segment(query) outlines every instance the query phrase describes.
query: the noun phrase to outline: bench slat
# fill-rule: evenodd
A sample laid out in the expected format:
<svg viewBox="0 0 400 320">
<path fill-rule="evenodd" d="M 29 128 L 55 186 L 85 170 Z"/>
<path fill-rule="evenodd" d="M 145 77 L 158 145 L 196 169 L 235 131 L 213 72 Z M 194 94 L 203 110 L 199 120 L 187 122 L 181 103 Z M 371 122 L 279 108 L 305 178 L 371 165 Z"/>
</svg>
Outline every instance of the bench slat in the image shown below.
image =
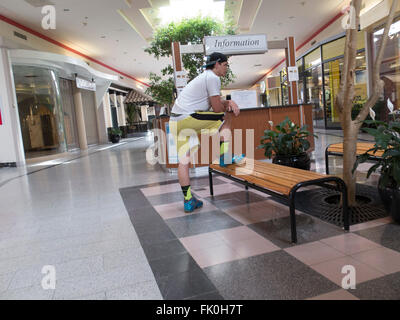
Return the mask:
<svg viewBox="0 0 400 320">
<path fill-rule="evenodd" d="M 360 142 L 362 143 L 357 143 L 357 147 L 356 152 L 357 155 L 360 155 L 364 153 L 368 150 L 374 147 L 374 143 L 369 143 L 365 142 L 365 143 Z M 328 151 L 343 154 L 343 143 L 339 143 L 335 144 L 331 144 L 328 148 Z M 380 157 L 383 155 L 384 151 L 382 150 L 378 150 L 374 155 L 373 151 L 368 153 L 372 156 Z"/>
<path fill-rule="evenodd" d="M 255 169 L 266 174 L 278 176 L 287 179 L 299 182 L 306 180 L 315 179 L 326 177 L 326 175 L 322 175 L 318 173 L 304 170 L 300 170 L 296 168 L 286 167 L 283 171 L 281 165 L 271 164 L 268 163 L 269 166 L 265 166 L 264 163 L 258 163 L 258 162 L 254 164 Z"/>
<path fill-rule="evenodd" d="M 255 183 L 260 186 L 284 195 L 288 195 L 291 189 L 298 183 L 328 177 L 326 175 L 304 170 L 295 168 L 287 167 L 280 165 L 262 162 L 258 161 L 254 161 L 254 166 L 250 165 L 241 167 L 236 165 L 229 165 L 226 167 L 221 167 L 215 164 L 209 165 L 213 169 L 234 176 L 240 179 Z"/>
<path fill-rule="evenodd" d="M 236 171 L 238 167 L 234 165 L 233 165 L 226 167 L 221 167 L 218 165 L 210 165 L 211 168 L 217 171 L 219 171 L 238 178 L 239 179 L 247 181 L 251 183 L 253 183 L 259 186 L 275 192 L 284 195 L 288 195 L 290 192 L 290 188 L 256 177 L 252 175 L 248 175 L 244 174 L 238 175 Z"/>
</svg>

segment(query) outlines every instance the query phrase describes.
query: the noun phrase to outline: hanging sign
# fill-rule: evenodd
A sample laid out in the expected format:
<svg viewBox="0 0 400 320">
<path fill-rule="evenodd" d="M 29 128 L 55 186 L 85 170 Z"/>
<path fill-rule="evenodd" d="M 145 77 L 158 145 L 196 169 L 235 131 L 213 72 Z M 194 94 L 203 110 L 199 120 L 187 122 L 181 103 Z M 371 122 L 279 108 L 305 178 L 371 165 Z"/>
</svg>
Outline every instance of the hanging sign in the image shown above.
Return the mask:
<svg viewBox="0 0 400 320">
<path fill-rule="evenodd" d="M 294 67 L 288 67 L 288 81 L 291 82 L 295 81 L 299 81 L 299 77 L 298 70 L 297 66 L 292 66 Z"/>
<path fill-rule="evenodd" d="M 267 42 L 267 36 L 264 34 L 257 34 L 255 35 L 237 35 L 215 36 L 204 37 L 205 47 L 205 54 L 209 55 L 214 52 L 218 52 L 229 55 L 254 54 L 259 54 L 264 53 L 268 51 Z"/>
<path fill-rule="evenodd" d="M 92 91 L 96 91 L 96 85 L 94 81 L 90 81 L 77 77 L 76 78 L 76 84 L 77 88 L 79 88 Z"/>
</svg>

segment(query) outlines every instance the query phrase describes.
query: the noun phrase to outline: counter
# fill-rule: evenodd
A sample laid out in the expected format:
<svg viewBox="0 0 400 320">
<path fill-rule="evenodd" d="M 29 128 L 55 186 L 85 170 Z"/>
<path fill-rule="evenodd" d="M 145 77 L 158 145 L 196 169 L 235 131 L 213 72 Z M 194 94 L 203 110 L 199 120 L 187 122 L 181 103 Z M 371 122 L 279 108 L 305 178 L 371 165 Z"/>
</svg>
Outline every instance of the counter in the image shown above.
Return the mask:
<svg viewBox="0 0 400 320">
<path fill-rule="evenodd" d="M 257 160 L 265 159 L 264 153 L 264 149 L 257 149 L 265 130 L 270 128 L 269 120 L 273 122 L 274 126 L 278 124 L 287 116 L 296 124 L 301 125 L 306 124 L 309 131 L 313 134 L 312 104 L 300 104 L 296 105 L 291 105 L 268 107 L 241 109 L 241 113 L 238 117 L 234 117 L 232 123 L 232 140 L 233 154 L 244 153 L 248 156 L 254 151 L 254 159 Z M 155 134 L 155 142 L 158 149 L 155 155 L 160 157 L 159 161 L 168 168 L 177 167 L 176 159 L 172 159 L 168 154 L 166 146 L 167 137 L 161 137 L 160 134 Z M 201 145 L 191 161 L 194 166 L 207 166 L 211 163 L 213 159 L 216 160 L 216 148 L 212 149 L 212 137 L 203 140 L 207 145 L 202 147 L 209 150 L 208 159 L 202 158 L 202 149 Z M 169 117 L 154 119 L 154 128 L 159 128 L 165 134 Z M 246 142 L 246 129 L 253 129 L 254 135 L 251 139 Z M 313 151 L 315 147 L 313 136 L 308 138 L 311 144 L 309 151 Z M 201 140 L 199 135 L 199 142 Z M 217 147 L 219 148 L 219 142 Z"/>
</svg>

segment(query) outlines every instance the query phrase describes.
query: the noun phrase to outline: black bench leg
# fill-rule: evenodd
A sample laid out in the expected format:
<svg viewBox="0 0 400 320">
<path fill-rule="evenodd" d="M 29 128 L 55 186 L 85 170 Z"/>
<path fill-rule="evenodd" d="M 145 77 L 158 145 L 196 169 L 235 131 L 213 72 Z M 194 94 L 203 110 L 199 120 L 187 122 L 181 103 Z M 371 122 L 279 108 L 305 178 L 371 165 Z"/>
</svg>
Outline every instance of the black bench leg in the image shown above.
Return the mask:
<svg viewBox="0 0 400 320">
<path fill-rule="evenodd" d="M 291 235 L 292 243 L 297 243 L 297 236 L 296 225 L 295 206 L 295 192 L 291 192 L 290 195 L 289 202 L 290 200 L 290 215 L 291 231 Z"/>
<path fill-rule="evenodd" d="M 326 174 L 329 174 L 329 159 L 328 146 L 325 151 L 325 162 L 326 170 Z"/>
<path fill-rule="evenodd" d="M 209 168 L 209 179 L 210 193 L 212 197 L 213 195 L 213 185 L 212 174 L 212 170 L 213 169 Z"/>
<path fill-rule="evenodd" d="M 249 189 L 247 183 L 245 186 L 246 191 L 247 190 Z"/>
</svg>

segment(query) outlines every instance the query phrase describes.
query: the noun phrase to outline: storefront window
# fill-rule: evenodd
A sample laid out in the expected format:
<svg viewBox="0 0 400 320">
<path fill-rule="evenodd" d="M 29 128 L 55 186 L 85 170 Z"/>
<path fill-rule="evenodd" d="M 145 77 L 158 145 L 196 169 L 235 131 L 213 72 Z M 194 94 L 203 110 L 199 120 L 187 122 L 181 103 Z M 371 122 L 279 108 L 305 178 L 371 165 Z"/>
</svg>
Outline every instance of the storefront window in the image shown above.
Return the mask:
<svg viewBox="0 0 400 320">
<path fill-rule="evenodd" d="M 280 72 L 281 82 L 282 104 L 284 105 L 288 105 L 289 103 L 289 92 L 288 85 L 286 68 L 285 68 Z"/>
<path fill-rule="evenodd" d="M 66 151 L 66 144 L 64 130 L 64 122 L 61 105 L 60 93 L 58 80 L 54 71 L 42 68 L 27 66 L 20 66 L 14 65 L 13 69 L 20 123 L 26 158 L 30 158 L 64 152 Z"/>
<path fill-rule="evenodd" d="M 313 114 L 314 126 L 318 128 L 325 128 L 324 122 L 324 118 L 322 88 L 322 69 L 321 64 L 317 66 L 309 69 L 305 71 L 306 85 L 307 95 L 306 100 L 307 98 L 307 103 L 311 103 L 314 104 Z"/>
<path fill-rule="evenodd" d="M 394 109 L 400 109 L 400 21 L 397 21 L 392 24 L 389 34 L 389 38 L 385 50 L 381 66 L 380 67 L 380 74 L 381 78 L 384 82 L 384 90 L 382 98 L 377 104 L 374 109 L 378 118 L 383 121 L 389 121 L 393 119 L 393 115 L 389 115 L 389 110 L 386 106 L 387 99 L 390 99 L 394 106 Z M 375 58 L 382 42 L 383 29 L 380 29 L 373 33 L 373 46 L 374 56 Z"/>
<path fill-rule="evenodd" d="M 328 60 L 336 58 L 344 55 L 344 51 L 346 39 L 347 38 L 343 37 L 323 45 L 323 61 Z M 364 32 L 358 32 L 357 35 L 357 50 L 360 50 L 365 48 L 365 39 Z"/>
<path fill-rule="evenodd" d="M 277 106 L 282 105 L 281 100 L 281 89 L 280 78 L 281 77 L 278 76 L 274 77 L 269 77 L 266 79 L 267 87 L 266 93 L 267 97 L 267 106 Z"/>
<path fill-rule="evenodd" d="M 321 60 L 320 47 L 319 47 L 313 51 L 305 56 L 304 59 L 304 68 L 307 69 L 314 67 L 320 64 L 321 62 Z"/>
</svg>

